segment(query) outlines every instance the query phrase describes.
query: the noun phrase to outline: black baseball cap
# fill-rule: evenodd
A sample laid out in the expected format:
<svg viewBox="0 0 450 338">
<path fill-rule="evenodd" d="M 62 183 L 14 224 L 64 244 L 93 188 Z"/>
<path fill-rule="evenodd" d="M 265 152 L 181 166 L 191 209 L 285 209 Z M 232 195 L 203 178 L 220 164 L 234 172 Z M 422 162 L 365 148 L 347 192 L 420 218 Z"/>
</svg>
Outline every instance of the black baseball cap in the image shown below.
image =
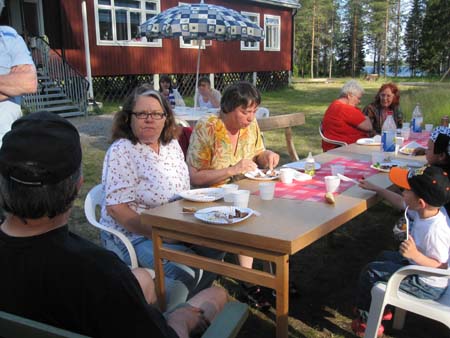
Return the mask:
<svg viewBox="0 0 450 338">
<path fill-rule="evenodd" d="M 0 149 L 0 172 L 3 176 L 22 184 L 32 186 L 39 186 L 58 183 L 75 173 L 81 165 L 82 154 L 79 134 L 76 128 L 64 118 L 49 112 L 36 112 L 23 117 L 14 122 L 11 129 L 3 138 L 3 143 Z"/>
<path fill-rule="evenodd" d="M 450 202 L 450 184 L 448 174 L 442 168 L 435 166 L 425 166 L 425 167 L 407 170 L 409 169 L 394 167 L 390 170 L 389 177 L 394 184 L 402 188 L 413 191 L 418 196 L 431 206 L 438 207 L 442 206 Z"/>
</svg>

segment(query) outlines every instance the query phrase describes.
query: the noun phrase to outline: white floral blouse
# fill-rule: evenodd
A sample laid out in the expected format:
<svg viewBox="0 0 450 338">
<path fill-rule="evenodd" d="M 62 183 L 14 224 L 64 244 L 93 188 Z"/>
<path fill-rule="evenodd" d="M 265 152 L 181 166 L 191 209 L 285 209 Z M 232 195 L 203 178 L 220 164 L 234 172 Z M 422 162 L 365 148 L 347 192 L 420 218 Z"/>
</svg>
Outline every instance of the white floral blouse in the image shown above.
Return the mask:
<svg viewBox="0 0 450 338">
<path fill-rule="evenodd" d="M 121 139 L 114 142 L 107 151 L 103 165 L 102 181 L 103 189 L 103 198 L 100 223 L 106 226 L 111 227 L 122 232 L 132 241 L 142 237 L 128 231 L 113 219 L 106 211 L 106 206 L 128 203 L 131 209 L 139 213 L 143 211 L 172 201 L 177 197 L 177 193 L 190 188 L 189 176 L 183 153 L 177 141 L 173 140 L 166 145 L 160 145 L 159 155 L 148 146 L 138 143 L 134 146 L 128 139 Z"/>
</svg>

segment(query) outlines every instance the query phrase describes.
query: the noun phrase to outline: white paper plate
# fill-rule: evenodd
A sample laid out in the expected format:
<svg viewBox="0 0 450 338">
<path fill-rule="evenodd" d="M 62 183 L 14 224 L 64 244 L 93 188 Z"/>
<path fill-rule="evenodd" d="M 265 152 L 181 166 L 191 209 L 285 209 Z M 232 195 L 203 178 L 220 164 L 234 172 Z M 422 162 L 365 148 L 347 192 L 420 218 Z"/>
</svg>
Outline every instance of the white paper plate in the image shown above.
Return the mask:
<svg viewBox="0 0 450 338">
<path fill-rule="evenodd" d="M 206 208 L 196 211 L 194 217 L 207 223 L 216 224 L 225 224 L 225 225 L 237 223 L 242 221 L 248 218 L 253 215 L 253 210 L 249 208 L 241 208 L 230 206 L 218 206 L 214 207 Z M 229 215 L 235 215 L 236 210 L 242 213 L 247 213 L 246 217 L 239 217 L 241 218 L 234 217 L 230 218 Z"/>
<path fill-rule="evenodd" d="M 293 162 L 283 165 L 282 167 L 292 168 L 293 169 L 300 170 L 304 170 L 305 164 L 307 162 L 303 161 L 296 161 L 298 162 Z M 321 167 L 320 163 L 315 162 L 315 170 L 319 170 Z"/>
<path fill-rule="evenodd" d="M 184 191 L 179 193 L 178 195 L 184 199 L 191 201 L 198 202 L 210 202 L 218 200 L 224 197 L 224 192 L 222 188 L 203 188 L 201 189 L 196 189 Z"/>
<path fill-rule="evenodd" d="M 417 143 L 418 142 L 413 141 L 405 145 L 399 149 L 399 152 L 406 155 L 411 155 L 412 151 L 417 148 L 419 147 L 426 148 Z"/>
<path fill-rule="evenodd" d="M 254 171 L 245 173 L 244 176 L 247 178 L 254 180 L 265 181 L 278 179 L 280 174 L 278 170 L 274 170 L 275 175 L 273 176 L 261 176 L 259 172 L 260 171 Z"/>
<path fill-rule="evenodd" d="M 380 140 L 377 137 L 376 139 L 372 138 L 362 138 L 360 139 L 359 139 L 355 142 L 359 145 L 374 146 L 380 146 L 381 144 Z"/>
</svg>

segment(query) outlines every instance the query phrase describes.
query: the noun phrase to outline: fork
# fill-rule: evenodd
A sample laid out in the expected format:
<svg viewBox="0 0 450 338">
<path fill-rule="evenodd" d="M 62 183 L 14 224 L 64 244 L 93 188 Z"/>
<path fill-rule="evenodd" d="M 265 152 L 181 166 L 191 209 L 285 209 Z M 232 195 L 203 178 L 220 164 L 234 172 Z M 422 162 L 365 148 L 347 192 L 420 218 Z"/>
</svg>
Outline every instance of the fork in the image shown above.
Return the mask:
<svg viewBox="0 0 450 338">
<path fill-rule="evenodd" d="M 405 209 L 404 214 L 406 225 L 406 240 L 408 240 L 409 236 L 409 219 L 407 213 L 409 207 L 408 205 Z"/>
<path fill-rule="evenodd" d="M 339 173 L 337 173 L 337 176 L 344 181 L 351 182 L 356 183 L 354 184 L 358 184 L 360 183 L 356 180 L 346 176 Z"/>
</svg>

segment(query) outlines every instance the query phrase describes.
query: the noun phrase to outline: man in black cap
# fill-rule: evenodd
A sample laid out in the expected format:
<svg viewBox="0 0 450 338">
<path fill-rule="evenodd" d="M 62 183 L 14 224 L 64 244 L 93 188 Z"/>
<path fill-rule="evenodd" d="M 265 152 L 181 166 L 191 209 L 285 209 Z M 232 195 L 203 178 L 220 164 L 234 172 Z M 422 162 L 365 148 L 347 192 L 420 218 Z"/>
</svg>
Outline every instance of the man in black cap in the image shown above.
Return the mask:
<svg viewBox="0 0 450 338">
<path fill-rule="evenodd" d="M 389 177 L 394 184 L 403 190 L 402 195 L 397 194 L 377 186 L 370 185 L 371 188 L 400 209 L 407 208 L 405 224 L 405 240 L 401 243 L 398 251 L 385 251 L 374 261 L 369 263 L 360 274 L 356 299 L 356 304 L 358 311 L 354 311 L 357 317 L 352 321 L 352 330 L 359 336 L 364 336 L 371 299 L 371 289 L 377 282 L 387 282 L 396 271 L 405 266 L 411 264 L 444 269 L 448 268 L 450 247 L 450 233 L 449 220 L 442 206 L 450 201 L 450 184 L 447 173 L 440 167 L 430 165 L 421 168 L 409 169 L 395 167 L 390 170 Z M 401 290 L 422 299 L 439 299 L 447 289 L 448 278 L 410 275 L 403 280 L 400 285 Z M 382 320 L 389 320 L 393 317 L 391 311 L 386 311 Z M 378 329 L 378 337 L 383 334 L 384 328 L 381 324 Z M 368 188 L 367 182 L 363 182 L 361 186 Z"/>
<path fill-rule="evenodd" d="M 188 304 L 167 315 L 167 321 L 156 308 L 148 304 L 138 281 L 130 270 L 116 255 L 97 246 L 70 232 L 67 225 L 72 205 L 82 183 L 80 142 L 78 133 L 72 124 L 54 114 L 43 112 L 29 115 L 16 121 L 4 138 L 0 153 L 0 207 L 4 209 L 7 216 L 0 228 L 0 310 L 18 315 L 93 337 L 188 337 L 191 333 L 204 330 L 208 323 L 226 302 L 227 296 L 224 290 L 219 288 L 206 289 L 190 300 Z M 152 289 L 151 278 L 142 277 L 141 286 Z"/>
</svg>

